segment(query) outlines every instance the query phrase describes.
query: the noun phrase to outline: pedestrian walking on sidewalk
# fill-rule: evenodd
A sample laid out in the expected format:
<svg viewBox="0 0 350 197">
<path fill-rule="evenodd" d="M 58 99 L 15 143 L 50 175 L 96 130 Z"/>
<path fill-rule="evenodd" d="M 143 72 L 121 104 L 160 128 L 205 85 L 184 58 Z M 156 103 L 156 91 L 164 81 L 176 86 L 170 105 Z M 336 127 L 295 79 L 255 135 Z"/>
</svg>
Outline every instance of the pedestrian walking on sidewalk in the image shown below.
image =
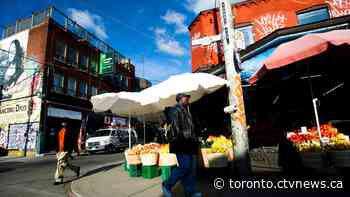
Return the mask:
<svg viewBox="0 0 350 197">
<path fill-rule="evenodd" d="M 196 189 L 196 176 L 195 178 L 196 164 L 195 156 L 198 151 L 198 144 L 197 135 L 196 135 L 192 116 L 189 109 L 189 104 L 190 96 L 185 94 L 180 93 L 176 95 L 177 105 L 174 106 L 169 115 L 170 120 L 171 124 L 169 132 L 167 132 L 167 136 L 169 143 L 170 152 L 176 154 L 178 165 L 172 172 L 168 180 L 162 183 L 162 189 L 164 197 L 171 197 L 172 193 L 171 191 L 174 185 L 180 180 L 185 190 L 186 196 L 196 197 L 203 196 Z"/>
<path fill-rule="evenodd" d="M 58 139 L 59 143 L 58 152 L 56 155 L 57 159 L 57 168 L 55 174 L 55 181 L 54 183 L 55 185 L 63 183 L 64 171 L 67 166 L 69 168 L 76 173 L 77 177 L 79 177 L 80 173 L 80 167 L 71 164 L 70 161 L 72 158 L 71 153 L 73 149 L 74 145 L 73 141 L 71 138 L 72 136 L 67 128 L 67 123 L 63 121 L 62 126 L 62 127 L 58 134 Z"/>
</svg>

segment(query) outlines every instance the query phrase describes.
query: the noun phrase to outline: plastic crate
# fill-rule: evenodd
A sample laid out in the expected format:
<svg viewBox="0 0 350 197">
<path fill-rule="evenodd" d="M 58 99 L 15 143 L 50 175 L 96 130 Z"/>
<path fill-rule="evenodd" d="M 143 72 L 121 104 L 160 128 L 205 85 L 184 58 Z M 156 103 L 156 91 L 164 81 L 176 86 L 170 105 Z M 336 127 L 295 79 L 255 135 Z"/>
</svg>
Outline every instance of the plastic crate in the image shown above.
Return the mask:
<svg viewBox="0 0 350 197">
<path fill-rule="evenodd" d="M 151 179 L 159 176 L 159 169 L 157 165 L 154 165 L 150 166 L 142 166 L 142 177 L 147 179 Z"/>
<path fill-rule="evenodd" d="M 128 166 L 126 160 L 123 164 L 123 167 L 124 171 L 128 171 Z"/>
<path fill-rule="evenodd" d="M 160 167 L 161 171 L 161 177 L 163 182 L 167 180 L 168 180 L 169 176 L 170 178 L 171 172 L 175 167 L 176 166 L 162 166 Z"/>
<path fill-rule="evenodd" d="M 141 165 L 129 165 L 128 168 L 128 175 L 131 177 L 137 177 L 141 176 Z"/>
</svg>

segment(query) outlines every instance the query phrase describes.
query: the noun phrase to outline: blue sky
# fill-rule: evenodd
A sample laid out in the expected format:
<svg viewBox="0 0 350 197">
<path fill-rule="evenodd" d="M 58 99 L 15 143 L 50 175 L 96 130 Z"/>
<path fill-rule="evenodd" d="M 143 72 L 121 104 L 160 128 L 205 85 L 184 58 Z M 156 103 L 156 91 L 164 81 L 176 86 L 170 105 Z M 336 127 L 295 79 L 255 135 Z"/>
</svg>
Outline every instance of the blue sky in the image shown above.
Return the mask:
<svg viewBox="0 0 350 197">
<path fill-rule="evenodd" d="M 187 27 L 195 17 L 200 10 L 206 9 L 214 7 L 214 0 L 130 0 L 126 1 L 122 0 L 17 0 L 2 0 L 0 3 L 0 25 L 5 25 L 14 23 L 16 19 L 29 16 L 34 11 L 44 9 L 50 5 L 53 5 L 68 15 L 91 32 L 107 42 L 114 48 L 131 59 L 136 66 L 136 73 L 139 77 L 143 75 L 154 83 L 164 80 L 171 75 L 187 72 L 191 72 L 190 58 L 191 60 L 189 34 Z"/>
</svg>

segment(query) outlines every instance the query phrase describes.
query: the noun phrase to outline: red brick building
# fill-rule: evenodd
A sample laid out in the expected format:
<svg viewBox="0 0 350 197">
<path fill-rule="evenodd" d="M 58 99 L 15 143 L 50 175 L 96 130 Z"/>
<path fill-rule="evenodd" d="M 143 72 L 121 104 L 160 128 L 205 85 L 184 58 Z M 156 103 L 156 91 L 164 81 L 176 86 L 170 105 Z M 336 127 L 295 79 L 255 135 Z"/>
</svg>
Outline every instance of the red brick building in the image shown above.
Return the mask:
<svg viewBox="0 0 350 197">
<path fill-rule="evenodd" d="M 255 43 L 265 38 L 277 30 L 282 29 L 315 23 L 350 14 L 350 0 L 285 0 L 281 1 L 271 0 L 248 0 L 232 5 L 232 9 L 235 16 L 234 23 L 236 30 L 242 33 L 235 36 L 239 41 L 238 47 L 242 50 Z M 219 41 L 208 44 L 196 44 L 200 39 L 213 38 L 221 32 L 221 23 L 218 9 L 211 9 L 200 12 L 188 28 L 190 32 L 191 39 L 192 59 L 192 72 L 207 70 L 213 68 L 224 63 L 222 47 Z"/>
<path fill-rule="evenodd" d="M 17 20 L 15 24 L 6 26 L 3 38 L 0 42 L 0 48 L 3 50 L 10 50 L 9 55 L 3 55 L 4 58 L 11 57 L 11 51 L 12 43 L 20 43 L 15 45 L 21 47 L 21 54 L 23 59 L 31 59 L 33 64 L 38 64 L 40 68 L 41 78 L 42 89 L 38 95 L 30 94 L 32 95 L 13 96 L 1 101 L 1 105 L 14 99 L 21 100 L 25 100 L 29 98 L 38 97 L 38 110 L 40 115 L 33 118 L 29 110 L 30 106 L 27 101 L 24 102 L 27 113 L 20 114 L 24 117 L 29 113 L 28 118 L 31 125 L 38 123 L 39 126 L 33 129 L 33 148 L 33 152 L 40 153 L 56 150 L 57 133 L 63 120 L 67 122 L 75 137 L 77 137 L 82 122 L 92 110 L 92 106 L 89 100 L 91 96 L 101 93 L 109 92 L 132 91 L 135 87 L 135 68 L 128 59 L 115 50 L 107 44 L 80 26 L 58 10 L 52 7 L 51 8 L 35 13 L 28 18 Z M 11 137 L 15 131 L 10 130 L 11 125 L 26 124 L 24 120 L 14 120 L 7 121 L 9 116 L 18 117 L 13 109 L 12 111 L 2 106 L 3 117 L 0 122 L 5 127 L 1 130 L 9 130 L 3 136 L 9 135 L 10 143 L 5 146 L 10 149 L 21 150 L 23 146 L 20 142 L 12 140 Z M 25 71 L 29 66 L 28 61 L 24 61 L 22 67 Z M 6 67 L 9 61 L 6 60 L 4 64 Z M 30 90 L 30 85 L 26 88 Z M 20 131 L 24 133 L 27 131 Z"/>
</svg>

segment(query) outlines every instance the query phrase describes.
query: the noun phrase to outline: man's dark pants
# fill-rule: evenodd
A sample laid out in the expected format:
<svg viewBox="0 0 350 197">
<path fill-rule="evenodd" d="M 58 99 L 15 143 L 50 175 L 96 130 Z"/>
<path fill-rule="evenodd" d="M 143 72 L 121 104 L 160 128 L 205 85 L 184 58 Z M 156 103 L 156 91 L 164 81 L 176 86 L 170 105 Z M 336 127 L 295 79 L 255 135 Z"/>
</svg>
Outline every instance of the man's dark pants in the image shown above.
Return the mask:
<svg viewBox="0 0 350 197">
<path fill-rule="evenodd" d="M 194 157 L 194 155 L 181 153 L 176 153 L 177 160 L 178 162 L 178 166 L 172 171 L 170 176 L 168 180 L 164 183 L 166 187 L 170 190 L 179 180 L 182 184 L 186 193 L 188 194 L 192 194 L 196 192 L 195 185 L 196 181 L 195 179 L 196 165 L 196 161 Z"/>
</svg>

